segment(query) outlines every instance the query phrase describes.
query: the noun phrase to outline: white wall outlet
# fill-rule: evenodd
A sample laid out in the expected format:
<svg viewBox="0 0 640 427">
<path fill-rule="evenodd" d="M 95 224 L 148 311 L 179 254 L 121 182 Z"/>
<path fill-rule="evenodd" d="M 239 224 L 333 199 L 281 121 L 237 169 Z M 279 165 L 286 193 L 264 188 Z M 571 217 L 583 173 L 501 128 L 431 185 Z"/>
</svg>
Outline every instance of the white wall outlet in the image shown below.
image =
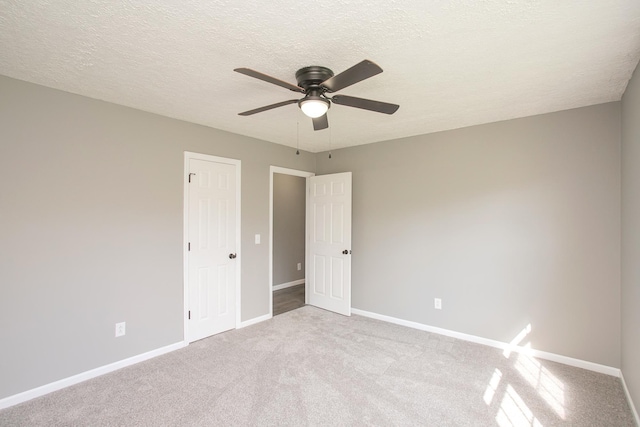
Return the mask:
<svg viewBox="0 0 640 427">
<path fill-rule="evenodd" d="M 434 308 L 439 310 L 442 309 L 442 300 L 439 298 L 435 298 L 434 301 Z"/>
<path fill-rule="evenodd" d="M 255 234 L 255 245 L 260 244 L 261 238 L 260 234 Z"/>
<path fill-rule="evenodd" d="M 297 270 L 300 271 L 301 269 L 301 263 L 297 263 Z"/>
<path fill-rule="evenodd" d="M 124 336 L 126 332 L 126 322 L 119 322 L 121 323 L 116 323 L 115 328 L 115 337 L 117 337 Z"/>
</svg>

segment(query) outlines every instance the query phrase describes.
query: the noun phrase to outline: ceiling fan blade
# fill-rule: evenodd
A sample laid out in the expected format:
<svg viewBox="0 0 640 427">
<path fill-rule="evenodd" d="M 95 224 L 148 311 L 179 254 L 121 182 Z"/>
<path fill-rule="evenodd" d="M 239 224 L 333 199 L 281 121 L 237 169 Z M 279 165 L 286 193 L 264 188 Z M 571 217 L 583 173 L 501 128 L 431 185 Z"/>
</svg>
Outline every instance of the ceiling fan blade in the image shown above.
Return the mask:
<svg viewBox="0 0 640 427">
<path fill-rule="evenodd" d="M 304 89 L 289 83 L 267 75 L 248 68 L 237 68 L 233 71 L 252 77 L 274 84 L 296 92 L 304 93 Z"/>
<path fill-rule="evenodd" d="M 289 100 L 269 105 L 251 110 L 240 113 L 238 114 L 242 116 L 247 116 L 251 115 L 272 109 L 276 108 L 295 103 L 299 102 L 298 101 L 297 99 L 292 99 L 294 100 Z"/>
<path fill-rule="evenodd" d="M 316 118 L 313 118 L 313 126 L 315 131 L 322 130 L 328 128 L 328 118 L 326 112 L 324 115 Z"/>
<path fill-rule="evenodd" d="M 395 113 L 398 109 L 399 105 L 377 101 L 354 97 L 341 95 L 335 95 L 330 99 L 336 104 L 348 106 L 382 113 L 389 114 Z"/>
<path fill-rule="evenodd" d="M 378 65 L 368 60 L 363 60 L 363 61 L 323 82 L 322 86 L 326 87 L 328 92 L 335 92 L 354 84 L 378 74 L 383 71 Z"/>
</svg>

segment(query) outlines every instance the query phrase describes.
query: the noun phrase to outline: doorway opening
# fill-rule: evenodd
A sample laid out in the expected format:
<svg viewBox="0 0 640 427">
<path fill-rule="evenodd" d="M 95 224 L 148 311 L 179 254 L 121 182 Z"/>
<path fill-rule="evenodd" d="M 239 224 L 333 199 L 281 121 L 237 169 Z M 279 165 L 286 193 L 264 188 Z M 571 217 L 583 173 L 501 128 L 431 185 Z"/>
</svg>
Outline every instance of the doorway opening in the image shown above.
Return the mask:
<svg viewBox="0 0 640 427">
<path fill-rule="evenodd" d="M 306 238 L 306 230 L 307 178 L 313 176 L 314 173 L 270 166 L 270 277 L 269 283 L 270 313 L 274 316 L 300 307 L 306 304 L 305 290 L 307 257 Z"/>
</svg>

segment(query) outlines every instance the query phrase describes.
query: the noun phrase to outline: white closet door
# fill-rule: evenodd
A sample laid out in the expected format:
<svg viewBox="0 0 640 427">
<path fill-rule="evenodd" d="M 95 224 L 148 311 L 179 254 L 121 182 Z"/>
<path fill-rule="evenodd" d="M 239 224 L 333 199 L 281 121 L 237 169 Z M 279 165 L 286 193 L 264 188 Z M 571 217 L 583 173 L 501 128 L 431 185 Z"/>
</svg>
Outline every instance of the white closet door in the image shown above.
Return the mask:
<svg viewBox="0 0 640 427">
<path fill-rule="evenodd" d="M 189 242 L 188 259 L 188 311 L 188 341 L 192 342 L 236 327 L 236 235 L 237 231 L 236 216 L 236 165 L 203 160 L 189 159 L 188 208 L 188 238 Z"/>
</svg>

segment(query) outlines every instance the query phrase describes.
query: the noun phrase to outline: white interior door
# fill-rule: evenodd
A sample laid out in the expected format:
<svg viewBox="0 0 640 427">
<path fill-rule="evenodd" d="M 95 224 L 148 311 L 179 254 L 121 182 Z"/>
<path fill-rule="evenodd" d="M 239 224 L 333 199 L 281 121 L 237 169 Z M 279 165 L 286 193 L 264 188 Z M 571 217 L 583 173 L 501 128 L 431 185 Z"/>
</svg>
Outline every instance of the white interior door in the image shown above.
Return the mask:
<svg viewBox="0 0 640 427">
<path fill-rule="evenodd" d="M 308 241 L 307 272 L 307 285 L 306 292 L 308 304 L 348 316 L 351 316 L 351 224 L 352 176 L 351 172 L 317 176 L 307 178 L 308 187 L 307 228 Z"/>
<path fill-rule="evenodd" d="M 237 165 L 190 158 L 188 162 L 188 220 L 187 224 L 188 248 L 187 256 L 188 290 L 188 318 L 186 327 L 189 343 L 236 327 L 236 307 L 237 247 L 236 242 L 237 232 L 236 205 Z"/>
</svg>

